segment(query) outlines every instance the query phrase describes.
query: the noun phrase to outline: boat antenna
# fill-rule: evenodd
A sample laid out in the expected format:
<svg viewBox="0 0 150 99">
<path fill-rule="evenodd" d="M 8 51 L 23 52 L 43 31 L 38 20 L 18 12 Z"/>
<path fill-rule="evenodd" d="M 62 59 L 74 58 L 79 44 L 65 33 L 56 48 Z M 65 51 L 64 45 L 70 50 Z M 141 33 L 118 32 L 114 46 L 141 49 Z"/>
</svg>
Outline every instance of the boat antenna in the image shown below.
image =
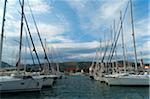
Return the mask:
<svg viewBox="0 0 150 99">
<path fill-rule="evenodd" d="M 2 24 L 1 35 L 0 48 L 0 67 L 2 64 L 2 53 L 3 45 L 4 31 L 5 20 L 6 8 L 7 0 L 5 0 L 4 5 L 3 15 Z"/>
</svg>

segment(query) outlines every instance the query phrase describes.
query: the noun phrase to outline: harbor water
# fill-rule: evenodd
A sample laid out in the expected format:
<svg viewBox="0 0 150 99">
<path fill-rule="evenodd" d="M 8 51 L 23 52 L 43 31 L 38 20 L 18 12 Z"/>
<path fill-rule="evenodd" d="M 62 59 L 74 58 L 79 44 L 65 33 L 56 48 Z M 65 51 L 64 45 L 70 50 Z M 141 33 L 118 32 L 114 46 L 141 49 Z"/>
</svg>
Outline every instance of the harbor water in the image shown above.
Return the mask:
<svg viewBox="0 0 150 99">
<path fill-rule="evenodd" d="M 149 87 L 125 87 L 109 86 L 104 83 L 101 83 L 98 81 L 91 80 L 88 76 L 82 75 L 76 75 L 72 76 L 67 76 L 57 80 L 55 84 L 50 88 L 45 88 L 43 89 L 39 92 L 35 92 L 17 93 L 1 95 L 0 99 L 149 99 Z"/>
</svg>

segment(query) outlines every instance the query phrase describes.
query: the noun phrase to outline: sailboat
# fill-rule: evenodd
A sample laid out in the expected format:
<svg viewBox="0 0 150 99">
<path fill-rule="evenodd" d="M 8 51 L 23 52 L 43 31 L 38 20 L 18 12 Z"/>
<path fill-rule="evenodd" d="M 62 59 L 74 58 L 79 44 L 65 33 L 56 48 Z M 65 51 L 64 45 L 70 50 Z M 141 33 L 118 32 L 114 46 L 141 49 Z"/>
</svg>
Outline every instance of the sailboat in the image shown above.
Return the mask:
<svg viewBox="0 0 150 99">
<path fill-rule="evenodd" d="M 100 63 L 100 58 L 99 60 L 100 56 L 99 54 L 98 56 L 98 51 L 100 55 L 101 42 L 100 40 L 100 45 L 99 50 L 100 51 L 96 50 L 96 55 L 94 60 L 93 58 L 93 61 L 89 69 L 90 78 L 97 80 L 101 82 L 104 82 L 104 78 L 105 80 L 104 75 L 104 70 L 105 72 L 104 68 L 105 70 L 104 66 L 105 68 L 104 63 L 105 62 L 103 62 L 105 57 L 108 45 L 105 46 L 107 46 L 105 50 L 105 52 L 101 61 Z M 96 58 L 97 56 L 96 64 L 94 61 Z"/>
<path fill-rule="evenodd" d="M 105 75 L 105 82 L 109 85 L 124 86 L 150 86 L 150 81 L 149 83 L 150 75 L 148 74 L 144 74 L 146 73 L 140 74 L 138 74 L 137 67 L 137 59 L 136 48 L 135 44 L 134 29 L 133 21 L 132 6 L 132 1 L 130 0 L 131 15 L 132 25 L 132 33 L 134 45 L 135 62 L 135 73 L 133 74 L 129 74 L 131 73 L 126 72 L 126 70 L 122 73 L 117 73 L 113 74 Z M 124 65 L 124 70 L 125 68 L 125 63 Z"/>
<path fill-rule="evenodd" d="M 63 74 L 63 73 L 60 72 L 60 67 L 59 62 L 56 62 L 58 61 L 54 59 L 54 54 L 57 58 L 58 56 L 59 58 L 58 51 L 52 47 L 51 50 L 51 65 L 52 63 L 51 70 L 52 70 L 51 75 L 53 75 L 53 77 L 55 77 L 57 79 L 61 78 Z"/>
<path fill-rule="evenodd" d="M 96 50 L 96 54 L 94 58 L 93 59 L 91 66 L 89 68 L 89 75 L 91 79 L 94 79 L 94 72 L 95 66 L 95 62 L 94 62 L 97 55 L 97 51 Z"/>
<path fill-rule="evenodd" d="M 96 54 L 94 58 L 93 59 L 92 63 L 89 69 L 89 75 L 91 79 L 98 80 L 99 76 L 98 77 L 99 73 L 99 63 L 98 54 L 98 50 L 96 50 Z M 96 58 L 96 63 L 95 61 Z"/>
<path fill-rule="evenodd" d="M 126 74 L 119 74 L 108 76 L 104 76 L 106 77 L 105 81 L 107 81 L 105 82 L 109 84 L 107 85 L 116 85 L 119 86 L 117 85 L 122 86 L 149 86 L 150 85 L 149 78 L 150 80 L 150 75 L 140 75 L 130 74 L 124 73 Z"/>
<path fill-rule="evenodd" d="M 16 74 L 14 73 L 11 74 L 6 76 L 7 75 L 0 76 L 0 93 L 13 92 L 31 91 L 37 91 L 41 90 L 41 89 L 43 85 L 43 79 L 38 78 L 34 78 L 31 76 L 25 75 L 21 73 L 19 73 L 19 69 L 17 69 L 17 73 Z M 2 64 L 1 57 L 2 59 L 2 55 L 3 39 L 4 30 L 5 16 L 6 8 L 7 0 L 5 0 L 4 5 L 3 19 L 2 24 L 1 42 L 0 47 L 1 47 L 0 50 L 0 65 L 2 65 L 1 62 Z M 22 8 L 21 24 L 21 31 L 20 36 L 22 36 L 21 33 L 22 35 L 23 23 L 23 16 L 24 4 L 24 0 L 22 0 L 21 8 Z M 21 47 L 22 39 L 20 39 L 20 42 L 19 53 L 21 53 Z M 20 64 L 20 56 L 19 59 L 17 63 L 17 68 Z"/>
<path fill-rule="evenodd" d="M 47 61 L 45 62 L 43 68 L 39 60 L 36 50 L 33 40 L 32 36 L 31 35 L 28 23 L 24 12 L 24 15 L 25 21 L 30 37 L 30 38 L 32 42 L 33 47 L 37 57 L 39 64 L 41 68 L 40 67 L 41 71 L 40 72 L 34 73 L 33 74 L 32 72 L 27 74 L 30 75 L 34 78 L 37 79 L 42 79 L 43 81 L 43 86 L 42 87 L 52 86 L 56 77 L 53 76 L 50 71 L 50 64 L 49 59 L 47 55 L 46 49 L 46 45 L 45 48 L 41 38 L 40 33 L 37 26 L 34 16 L 32 12 L 32 10 L 29 4 L 29 1 L 28 4 L 32 17 L 32 18 L 34 22 L 35 27 L 37 31 L 40 42 L 42 46 L 43 52 L 44 50 L 45 57 L 43 58 Z"/>
<path fill-rule="evenodd" d="M 0 76 L 0 93 L 16 92 L 32 91 L 40 91 L 43 85 L 43 80 L 41 79 L 36 79 L 31 76 L 27 76 L 23 75 L 17 76 L 12 75 L 10 76 Z"/>
</svg>

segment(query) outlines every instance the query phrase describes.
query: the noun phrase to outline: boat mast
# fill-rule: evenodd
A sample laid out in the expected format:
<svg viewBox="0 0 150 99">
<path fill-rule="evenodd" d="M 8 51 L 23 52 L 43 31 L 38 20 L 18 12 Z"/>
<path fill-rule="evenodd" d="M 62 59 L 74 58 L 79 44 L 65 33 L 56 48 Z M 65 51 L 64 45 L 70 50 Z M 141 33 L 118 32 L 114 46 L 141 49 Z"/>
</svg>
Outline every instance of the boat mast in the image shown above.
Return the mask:
<svg viewBox="0 0 150 99">
<path fill-rule="evenodd" d="M 111 36 L 111 40 L 110 41 L 112 45 L 113 43 L 113 35 L 114 31 L 113 30 L 113 26 L 111 26 L 110 29 Z M 115 70 L 114 66 L 115 68 L 115 61 L 114 60 L 111 62 L 112 66 L 112 74 L 116 73 L 115 72 L 114 70 Z"/>
<path fill-rule="evenodd" d="M 100 54 L 101 50 L 100 51 L 101 47 L 101 39 L 99 39 L 99 44 L 98 53 L 97 57 L 98 55 L 96 65 L 97 69 L 97 73 L 101 73 L 99 71 L 101 67 L 100 68 L 100 64 L 101 52 Z"/>
<path fill-rule="evenodd" d="M 97 55 L 97 50 L 96 48 L 96 52 L 94 57 L 93 58 L 92 63 L 89 69 L 89 73 L 92 75 L 94 68 L 95 62 Z"/>
<path fill-rule="evenodd" d="M 19 71 L 19 67 L 21 58 L 21 52 L 22 46 L 22 42 L 23 28 L 23 18 L 24 14 L 23 16 L 24 12 L 24 0 L 22 0 L 21 9 L 22 9 L 21 16 L 21 26 L 20 35 L 20 39 L 19 52 L 19 57 L 18 61 L 16 65 L 17 67 L 17 71 Z"/>
<path fill-rule="evenodd" d="M 141 58 L 140 61 L 140 65 L 143 72 L 144 73 L 145 73 L 144 66 L 144 62 L 143 58 Z M 142 55 L 142 51 L 139 53 L 141 53 L 141 57 Z"/>
<path fill-rule="evenodd" d="M 134 25 L 133 18 L 133 13 L 132 4 L 132 0 L 130 0 L 130 4 L 131 16 L 131 20 L 132 28 L 132 32 L 133 40 L 134 48 L 135 62 L 135 70 L 137 73 L 137 54 L 136 50 L 135 37 Z"/>
<path fill-rule="evenodd" d="M 57 62 L 56 60 L 56 65 L 57 69 L 56 70 L 58 74 L 60 71 L 59 61 L 57 60 L 59 60 L 58 57 L 59 57 L 57 47 L 54 52 L 55 52 L 56 58 Z"/>
<path fill-rule="evenodd" d="M 124 41 L 123 28 L 122 16 L 122 12 L 120 10 L 120 15 L 121 27 L 121 31 L 122 41 L 122 45 L 123 57 L 124 58 L 123 61 L 124 72 L 126 72 L 126 61 L 125 50 Z"/>
<path fill-rule="evenodd" d="M 114 52 L 115 56 L 115 73 L 118 69 L 117 70 L 118 67 L 118 62 L 117 57 L 117 53 L 116 49 L 117 51 L 117 47 Z M 116 23 L 114 19 L 113 31 L 114 29 L 113 33 L 114 31 L 114 38 L 113 36 L 115 42 L 116 32 Z M 112 44 L 113 46 L 113 41 Z"/>
<path fill-rule="evenodd" d="M 6 8 L 7 0 L 5 0 L 4 5 L 3 15 L 2 24 L 1 35 L 0 48 L 0 67 L 2 64 L 2 54 L 3 42 L 4 32 L 5 18 Z"/>
<path fill-rule="evenodd" d="M 46 64 L 46 61 L 45 64 L 45 70 L 44 70 L 47 75 L 49 72 L 49 67 L 50 69 L 49 65 Z M 45 50 L 47 54 L 48 50 L 46 42 L 47 42 L 46 39 L 45 37 Z"/>
<path fill-rule="evenodd" d="M 96 52 L 95 61 L 94 61 L 92 69 L 93 76 L 95 76 L 96 72 L 96 69 L 98 57 L 98 49 L 97 47 Z"/>
</svg>

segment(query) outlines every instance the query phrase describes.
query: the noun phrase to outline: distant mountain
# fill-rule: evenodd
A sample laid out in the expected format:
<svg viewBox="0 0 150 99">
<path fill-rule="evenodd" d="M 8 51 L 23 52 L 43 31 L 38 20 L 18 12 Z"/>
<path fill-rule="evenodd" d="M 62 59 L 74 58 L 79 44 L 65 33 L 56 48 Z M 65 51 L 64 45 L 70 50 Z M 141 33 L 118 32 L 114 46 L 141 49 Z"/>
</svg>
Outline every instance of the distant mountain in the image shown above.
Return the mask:
<svg viewBox="0 0 150 99">
<path fill-rule="evenodd" d="M 90 61 L 86 62 L 67 62 L 59 63 L 60 71 L 65 71 L 69 69 L 75 69 L 75 68 L 79 70 L 83 69 L 84 71 L 88 71 L 90 66 L 91 66 L 92 62 L 88 62 Z M 34 65 L 33 64 L 29 64 L 25 67 L 27 67 L 27 70 L 32 71 L 30 70 L 37 71 L 38 71 L 40 67 L 38 64 Z M 118 61 L 118 65 L 121 66 L 123 65 L 120 65 L 124 63 L 122 61 Z M 131 64 L 129 65 L 134 67 L 134 62 L 127 62 Z M 55 69 L 56 67 L 56 63 L 51 63 L 51 64 Z M 44 66 L 44 63 L 40 64 L 43 66 Z M 140 65 L 138 62 L 138 67 Z M 149 66 L 149 64 L 146 65 Z"/>
<path fill-rule="evenodd" d="M 63 62 L 65 63 L 60 63 L 60 70 L 62 70 L 62 71 L 66 68 L 74 68 L 87 69 L 90 67 L 91 63 L 92 62 Z"/>
<path fill-rule="evenodd" d="M 88 69 L 90 67 L 91 63 L 92 62 L 62 62 L 64 63 L 59 63 L 60 71 L 64 71 L 68 68 L 73 68 L 84 69 Z M 30 64 L 26 65 L 28 71 L 33 70 L 34 71 L 38 71 L 40 67 L 38 64 L 34 65 L 33 64 Z M 52 67 L 56 68 L 56 63 L 51 63 Z M 41 65 L 44 66 L 43 62 Z"/>
</svg>

